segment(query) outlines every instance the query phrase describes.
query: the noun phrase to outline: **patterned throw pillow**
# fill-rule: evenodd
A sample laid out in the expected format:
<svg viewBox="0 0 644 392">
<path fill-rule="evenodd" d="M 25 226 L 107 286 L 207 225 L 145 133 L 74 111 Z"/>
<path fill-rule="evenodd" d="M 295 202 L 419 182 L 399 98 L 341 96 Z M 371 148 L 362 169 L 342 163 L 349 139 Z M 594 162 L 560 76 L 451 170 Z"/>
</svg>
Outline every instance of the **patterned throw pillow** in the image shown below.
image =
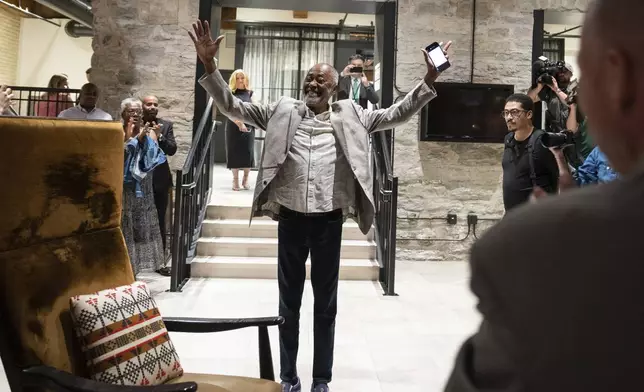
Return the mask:
<svg viewBox="0 0 644 392">
<path fill-rule="evenodd" d="M 131 285 L 105 290 L 94 294 L 77 296 L 70 299 L 71 311 L 77 334 L 81 342 L 91 377 L 97 381 L 113 384 L 146 386 L 162 384 L 171 379 L 181 376 L 183 372 L 177 353 L 171 341 L 156 304 L 145 283 L 137 282 Z"/>
</svg>

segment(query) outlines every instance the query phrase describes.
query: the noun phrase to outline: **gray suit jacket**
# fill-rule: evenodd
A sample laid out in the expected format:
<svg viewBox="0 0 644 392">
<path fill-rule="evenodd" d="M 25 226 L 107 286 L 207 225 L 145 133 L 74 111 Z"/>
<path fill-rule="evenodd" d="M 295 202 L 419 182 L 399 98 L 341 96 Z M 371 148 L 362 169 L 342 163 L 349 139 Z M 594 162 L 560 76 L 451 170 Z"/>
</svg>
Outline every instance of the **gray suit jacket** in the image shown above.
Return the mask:
<svg viewBox="0 0 644 392">
<path fill-rule="evenodd" d="M 478 308 L 484 318 L 479 331 L 463 345 L 445 391 L 452 392 L 596 392 L 641 390 L 644 371 L 644 258 L 643 235 L 644 209 L 644 164 L 634 174 L 610 184 L 590 187 L 551 197 L 536 204 L 523 206 L 512 211 L 473 246 L 471 257 L 471 288 L 479 299 Z"/>
<path fill-rule="evenodd" d="M 374 219 L 373 181 L 369 163 L 369 133 L 377 131 L 391 129 L 406 122 L 432 99 L 437 96 L 435 90 L 422 81 L 400 102 L 388 108 L 374 111 L 366 110 L 348 100 L 337 101 L 331 105 L 331 122 L 337 139 L 343 150 L 352 169 L 356 183 L 355 217 L 362 232 L 366 234 L 370 229 Z M 220 111 L 232 120 L 238 120 L 267 131 L 254 196 L 251 217 L 267 215 L 275 219 L 274 212 L 265 207 L 268 200 L 268 189 L 286 158 L 291 144 L 305 111 L 304 103 L 295 99 L 284 97 L 277 102 L 267 105 L 244 102 L 234 97 L 218 70 L 212 74 L 203 76 L 199 81 L 214 100 Z"/>
</svg>

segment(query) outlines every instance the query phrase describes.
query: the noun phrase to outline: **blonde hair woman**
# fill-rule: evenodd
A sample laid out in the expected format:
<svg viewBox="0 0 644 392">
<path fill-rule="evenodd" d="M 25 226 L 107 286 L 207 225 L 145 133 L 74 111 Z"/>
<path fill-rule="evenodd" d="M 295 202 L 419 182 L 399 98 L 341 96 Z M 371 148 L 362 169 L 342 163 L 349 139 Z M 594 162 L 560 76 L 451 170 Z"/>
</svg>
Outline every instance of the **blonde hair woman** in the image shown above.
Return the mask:
<svg viewBox="0 0 644 392">
<path fill-rule="evenodd" d="M 239 179 L 239 171 L 243 170 L 242 188 L 247 190 L 251 188 L 248 182 L 250 170 L 254 165 L 254 147 L 255 135 L 254 128 L 239 121 L 227 120 L 226 130 L 227 167 L 232 170 L 233 176 L 233 182 L 232 189 L 236 191 L 240 190 Z M 241 70 L 237 70 L 232 73 L 229 82 L 229 86 L 234 96 L 245 102 L 251 102 L 253 93 L 250 89 L 249 77 Z"/>
<path fill-rule="evenodd" d="M 43 117 L 57 117 L 60 112 L 75 106 L 67 92 L 46 92 L 41 95 L 35 106 L 35 115 Z M 68 89 L 68 79 L 66 75 L 62 74 L 56 74 L 51 77 L 47 89 Z"/>
</svg>

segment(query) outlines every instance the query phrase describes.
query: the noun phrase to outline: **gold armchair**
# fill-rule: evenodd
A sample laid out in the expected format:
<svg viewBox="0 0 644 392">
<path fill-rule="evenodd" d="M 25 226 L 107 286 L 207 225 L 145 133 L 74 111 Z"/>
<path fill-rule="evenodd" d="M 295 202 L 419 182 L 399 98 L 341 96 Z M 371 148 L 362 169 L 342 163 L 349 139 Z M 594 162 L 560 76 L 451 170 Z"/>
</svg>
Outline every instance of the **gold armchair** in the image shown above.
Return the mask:
<svg viewBox="0 0 644 392">
<path fill-rule="evenodd" d="M 253 319 L 229 320 L 164 318 L 168 331 L 197 333 L 218 332 L 253 326 L 259 330 L 260 379 L 229 376 L 185 374 L 165 385 L 149 387 L 128 387 L 99 383 L 88 379 L 82 354 L 74 336 L 69 308 L 69 297 L 133 283 L 134 279 L 120 226 L 123 173 L 123 137 L 121 125 L 115 122 L 93 122 L 13 117 L 0 117 L 0 130 L 5 144 L 0 165 L 0 171 L 3 184 L 0 194 L 0 269 L 0 353 L 12 390 L 20 391 L 28 389 L 85 392 L 172 392 L 176 391 L 259 392 L 277 392 L 281 390 L 274 378 L 268 328 L 284 321 L 280 317 Z"/>
</svg>

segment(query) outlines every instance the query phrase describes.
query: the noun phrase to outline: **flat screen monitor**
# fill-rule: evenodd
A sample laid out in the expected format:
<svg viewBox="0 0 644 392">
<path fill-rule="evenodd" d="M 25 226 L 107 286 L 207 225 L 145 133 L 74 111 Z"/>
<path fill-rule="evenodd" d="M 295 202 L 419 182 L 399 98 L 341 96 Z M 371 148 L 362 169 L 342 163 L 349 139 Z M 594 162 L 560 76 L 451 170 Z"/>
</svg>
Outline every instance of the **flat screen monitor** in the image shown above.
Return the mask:
<svg viewBox="0 0 644 392">
<path fill-rule="evenodd" d="M 470 142 L 502 143 L 508 131 L 505 121 L 501 116 L 507 98 L 514 93 L 514 85 L 508 85 L 457 83 L 435 83 L 434 86 L 439 96 L 433 100 L 421 111 L 420 128 L 420 141 L 429 141 Z"/>
</svg>

